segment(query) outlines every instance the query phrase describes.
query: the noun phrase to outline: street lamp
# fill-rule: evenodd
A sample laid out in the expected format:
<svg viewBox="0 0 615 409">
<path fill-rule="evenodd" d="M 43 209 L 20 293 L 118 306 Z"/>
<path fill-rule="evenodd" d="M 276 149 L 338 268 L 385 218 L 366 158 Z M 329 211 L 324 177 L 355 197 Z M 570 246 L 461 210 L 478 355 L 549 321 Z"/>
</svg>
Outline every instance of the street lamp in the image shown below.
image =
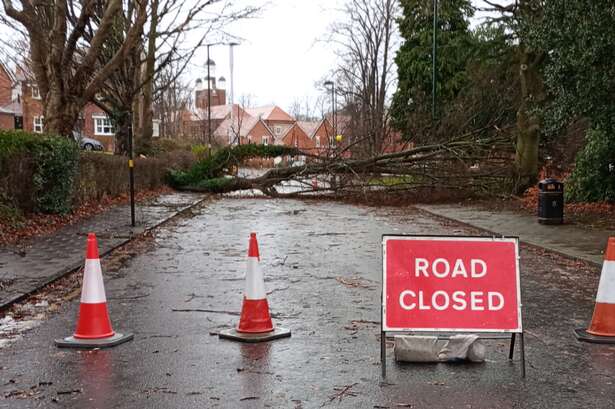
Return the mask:
<svg viewBox="0 0 615 409">
<path fill-rule="evenodd" d="M 230 128 L 232 133 L 234 125 L 234 55 L 233 48 L 240 44 L 236 42 L 232 42 L 228 44 L 229 48 L 230 68 L 230 91 L 231 113 L 231 126 Z M 239 130 L 238 140 L 238 145 L 241 145 L 241 136 L 240 134 L 241 130 Z"/>
<path fill-rule="evenodd" d="M 437 59 L 437 35 L 438 13 L 438 0 L 433 0 L 433 22 L 432 45 L 432 123 L 435 122 L 436 116 L 436 94 L 437 90 L 436 86 L 437 80 L 437 71 L 436 67 Z"/>
<path fill-rule="evenodd" d="M 207 101 L 208 109 L 207 107 L 208 113 L 208 146 L 210 150 L 212 143 L 211 136 L 211 96 L 210 61 L 211 63 L 210 56 L 210 47 L 214 44 L 207 44 Z"/>
<path fill-rule="evenodd" d="M 335 96 L 335 84 L 332 80 L 328 80 L 324 82 L 325 87 L 332 89 L 331 90 L 331 94 L 332 116 L 332 120 L 333 132 L 334 138 L 337 134 L 337 125 Z"/>
<path fill-rule="evenodd" d="M 211 113 L 211 77 L 210 68 L 211 64 L 210 55 L 210 47 L 218 45 L 226 45 L 230 46 L 231 50 L 230 66 L 231 76 L 231 126 L 233 123 L 233 59 L 232 47 L 240 44 L 233 41 L 229 43 L 221 42 L 207 44 L 207 102 L 208 137 L 209 150 L 211 148 L 212 144 Z"/>
</svg>

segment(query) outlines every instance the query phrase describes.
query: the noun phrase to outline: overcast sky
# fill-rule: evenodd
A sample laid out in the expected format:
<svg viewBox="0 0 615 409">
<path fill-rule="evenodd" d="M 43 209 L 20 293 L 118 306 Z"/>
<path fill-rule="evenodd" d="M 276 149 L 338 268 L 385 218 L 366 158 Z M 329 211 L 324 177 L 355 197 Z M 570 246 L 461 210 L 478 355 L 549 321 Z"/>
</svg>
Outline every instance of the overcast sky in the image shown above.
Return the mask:
<svg viewBox="0 0 615 409">
<path fill-rule="evenodd" d="M 271 0 L 265 6 L 259 17 L 237 23 L 228 30 L 233 34 L 244 39 L 239 47 L 235 47 L 234 55 L 235 101 L 242 95 L 251 95 L 253 103 L 257 105 L 276 104 L 287 110 L 295 99 L 311 98 L 316 99 L 321 92 L 315 88 L 316 82 L 328 73 L 335 63 L 335 58 L 332 47 L 318 40 L 326 36 L 327 30 L 339 14 L 335 8 L 343 4 L 343 0 Z M 227 80 L 227 90 L 230 86 L 229 59 L 229 47 L 217 46 L 211 48 L 211 56 L 217 65 L 216 76 L 224 76 Z M 205 53 L 194 60 L 190 75 L 193 81 L 199 76 L 206 76 Z"/>
<path fill-rule="evenodd" d="M 234 24 L 229 30 L 232 34 L 245 39 L 240 46 L 235 47 L 235 102 L 238 102 L 241 95 L 251 95 L 252 103 L 257 105 L 276 104 L 287 110 L 296 99 L 303 100 L 307 97 L 314 101 L 323 93 L 316 88 L 317 83 L 327 75 L 336 63 L 333 47 L 322 40 L 326 39 L 329 27 L 343 17 L 339 11 L 346 0 L 270 0 L 266 2 L 262 0 L 260 4 L 266 4 L 259 17 Z M 211 56 L 217 65 L 216 76 L 225 75 L 229 89 L 229 47 L 218 46 L 211 49 Z M 189 76 L 193 83 L 200 76 L 206 76 L 205 57 L 203 52 L 199 57 L 195 58 Z M 473 0 L 474 5 L 483 3 L 479 0 Z"/>
</svg>

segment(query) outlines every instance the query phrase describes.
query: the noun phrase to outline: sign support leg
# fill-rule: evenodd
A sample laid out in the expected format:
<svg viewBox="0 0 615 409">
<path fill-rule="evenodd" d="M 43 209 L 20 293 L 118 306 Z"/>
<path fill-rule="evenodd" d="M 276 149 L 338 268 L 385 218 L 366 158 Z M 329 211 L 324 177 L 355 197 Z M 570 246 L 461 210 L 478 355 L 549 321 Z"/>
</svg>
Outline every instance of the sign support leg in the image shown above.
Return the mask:
<svg viewBox="0 0 615 409">
<path fill-rule="evenodd" d="M 525 378 L 526 374 L 525 356 L 524 341 L 524 333 L 523 330 L 520 334 L 520 340 L 519 338 L 520 344 L 521 364 L 522 374 L 522 378 Z"/>
<path fill-rule="evenodd" d="M 381 331 L 381 358 L 382 378 L 386 378 L 386 333 L 383 331 Z"/>
<path fill-rule="evenodd" d="M 512 333 L 511 337 L 509 355 L 509 360 L 512 360 L 514 355 L 514 349 L 515 343 L 516 333 Z"/>
</svg>

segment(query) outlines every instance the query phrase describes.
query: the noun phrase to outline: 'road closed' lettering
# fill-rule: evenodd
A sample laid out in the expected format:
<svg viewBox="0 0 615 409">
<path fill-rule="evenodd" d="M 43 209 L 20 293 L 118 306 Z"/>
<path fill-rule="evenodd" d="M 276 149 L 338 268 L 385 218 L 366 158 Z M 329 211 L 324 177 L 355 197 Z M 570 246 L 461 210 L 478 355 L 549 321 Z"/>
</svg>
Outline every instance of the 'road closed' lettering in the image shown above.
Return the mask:
<svg viewBox="0 0 615 409">
<path fill-rule="evenodd" d="M 454 278 L 458 277 L 473 278 L 483 278 L 487 273 L 487 264 L 482 259 L 471 259 L 468 267 L 465 265 L 463 259 L 457 259 L 452 263 L 443 258 L 438 258 L 430 262 L 430 261 L 424 258 L 415 258 L 415 276 L 428 278 L 431 276 L 438 278 L 445 278 L 449 277 Z"/>
<path fill-rule="evenodd" d="M 457 311 L 463 311 L 467 310 L 474 311 L 496 311 L 501 310 L 504 306 L 504 298 L 501 293 L 493 291 L 488 292 L 474 291 L 467 292 L 463 291 L 455 291 L 451 294 L 445 291 L 441 290 L 434 291 L 429 298 L 423 291 L 404 290 L 400 293 L 399 302 L 401 308 L 408 311 L 415 310 L 429 310 L 442 311 L 451 308 Z"/>
</svg>

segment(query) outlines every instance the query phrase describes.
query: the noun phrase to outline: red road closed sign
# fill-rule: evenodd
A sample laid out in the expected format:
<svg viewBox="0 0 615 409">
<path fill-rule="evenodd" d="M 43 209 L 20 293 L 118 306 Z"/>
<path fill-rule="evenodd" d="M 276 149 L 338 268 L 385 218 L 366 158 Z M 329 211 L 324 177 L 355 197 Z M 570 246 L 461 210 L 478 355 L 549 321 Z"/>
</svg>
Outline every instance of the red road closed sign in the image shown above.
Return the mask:
<svg viewBox="0 0 615 409">
<path fill-rule="evenodd" d="M 518 240 L 513 238 L 454 237 L 428 236 L 383 236 L 383 331 L 450 331 L 473 332 L 518 332 L 522 331 L 518 255 Z"/>
</svg>

